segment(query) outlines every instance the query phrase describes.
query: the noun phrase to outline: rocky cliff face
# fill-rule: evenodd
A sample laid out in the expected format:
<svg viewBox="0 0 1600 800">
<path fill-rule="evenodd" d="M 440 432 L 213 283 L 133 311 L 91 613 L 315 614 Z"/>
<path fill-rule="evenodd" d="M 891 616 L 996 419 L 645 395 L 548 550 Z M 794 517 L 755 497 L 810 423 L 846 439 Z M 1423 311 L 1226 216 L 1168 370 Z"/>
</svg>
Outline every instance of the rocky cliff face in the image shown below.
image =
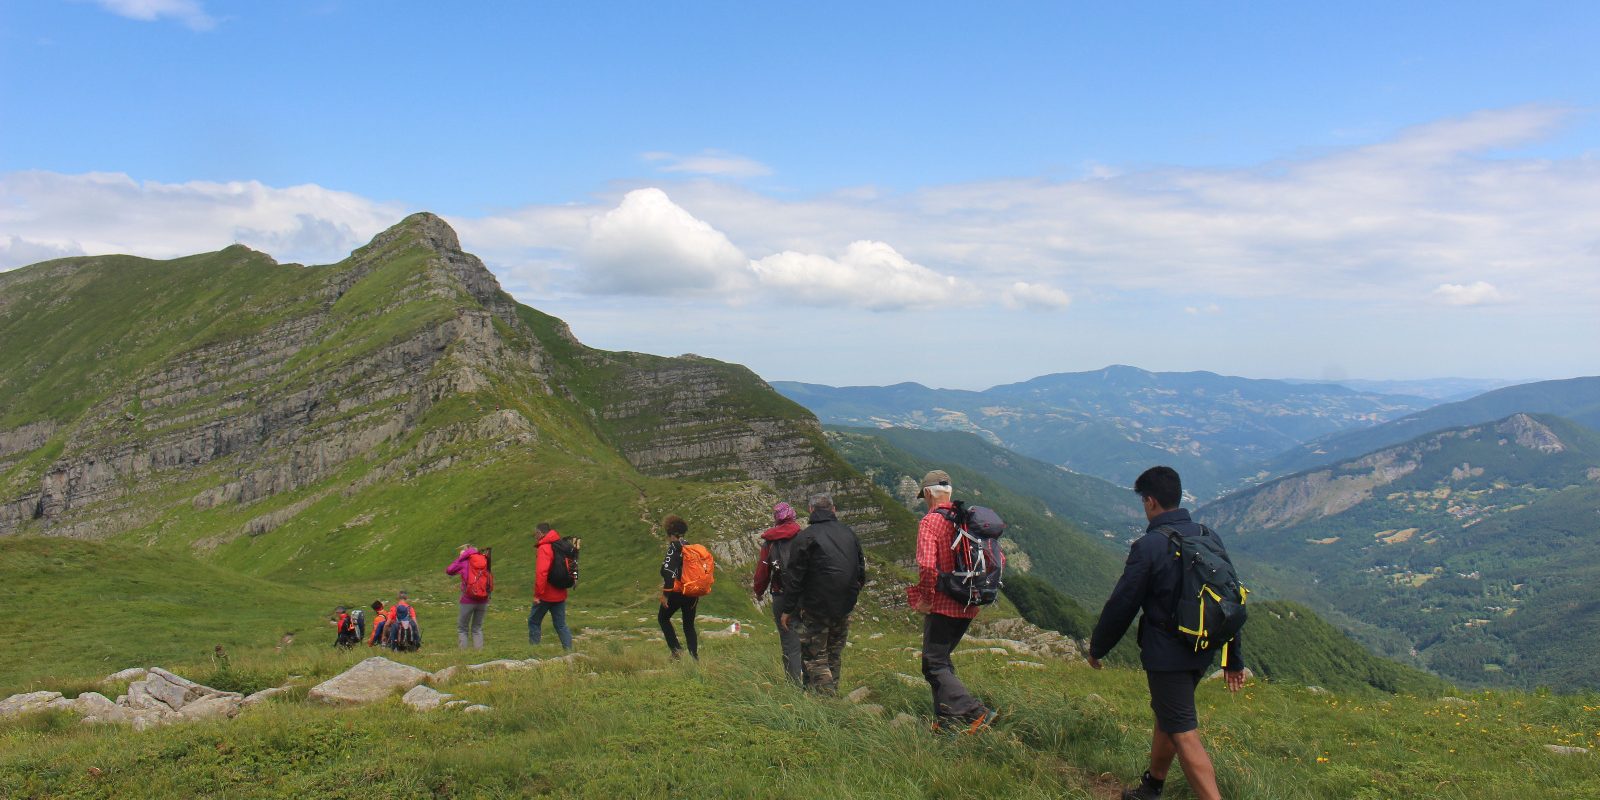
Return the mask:
<svg viewBox="0 0 1600 800">
<path fill-rule="evenodd" d="M 827 449 L 816 421 L 741 367 L 694 357 L 673 359 L 593 350 L 578 343 L 564 325 L 514 303 L 479 259 L 461 251 L 455 232 L 432 214 L 414 214 L 338 264 L 320 267 L 283 266 L 238 247 L 200 258 L 243 265 L 236 291 L 226 270 L 177 273 L 144 262 L 139 280 L 161 282 L 163 303 L 189 292 L 209 292 L 217 299 L 191 302 L 187 316 L 172 320 L 159 308 L 124 308 L 139 324 L 103 331 L 72 311 L 91 292 L 117 290 L 121 270 L 101 259 L 75 259 L 15 271 L 0 288 L 0 337 L 22 335 L 29 323 L 72 341 L 49 343 L 77 360 L 114 352 L 121 374 L 94 373 L 80 412 L 47 413 L 0 430 L 0 534 L 22 530 L 80 537 L 104 536 L 155 524 L 177 506 L 200 510 L 244 505 L 288 493 L 320 489 L 320 495 L 254 518 L 241 534 L 269 531 L 336 486 L 328 483 L 360 463 L 350 486 L 449 465 L 445 450 L 468 443 L 475 447 L 533 446 L 553 426 L 589 425 L 645 475 L 702 482 L 757 481 L 791 502 L 817 491 L 833 492 L 867 538 L 886 541 L 890 519 L 869 486 Z M 46 327 L 25 317 L 40 297 L 51 297 L 65 322 Z M 542 417 L 507 399 L 547 397 L 551 410 Z M 71 367 L 63 360 L 27 365 L 40 374 Z M 15 381 L 0 384 L 0 399 L 27 391 Z M 269 271 L 269 285 L 243 285 Z M 211 286 L 183 286 L 209 277 Z"/>
</svg>

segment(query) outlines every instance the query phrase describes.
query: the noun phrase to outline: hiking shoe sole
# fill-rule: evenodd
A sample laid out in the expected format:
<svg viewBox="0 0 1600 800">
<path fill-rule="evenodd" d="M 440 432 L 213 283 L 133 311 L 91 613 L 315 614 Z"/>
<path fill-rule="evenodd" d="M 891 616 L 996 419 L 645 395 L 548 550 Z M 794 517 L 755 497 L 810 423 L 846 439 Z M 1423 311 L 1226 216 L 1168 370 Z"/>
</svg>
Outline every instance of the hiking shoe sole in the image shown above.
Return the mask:
<svg viewBox="0 0 1600 800">
<path fill-rule="evenodd" d="M 971 721 L 969 725 L 962 733 L 969 735 L 975 734 L 992 727 L 993 722 L 999 713 L 992 709 L 988 709 Z"/>
</svg>

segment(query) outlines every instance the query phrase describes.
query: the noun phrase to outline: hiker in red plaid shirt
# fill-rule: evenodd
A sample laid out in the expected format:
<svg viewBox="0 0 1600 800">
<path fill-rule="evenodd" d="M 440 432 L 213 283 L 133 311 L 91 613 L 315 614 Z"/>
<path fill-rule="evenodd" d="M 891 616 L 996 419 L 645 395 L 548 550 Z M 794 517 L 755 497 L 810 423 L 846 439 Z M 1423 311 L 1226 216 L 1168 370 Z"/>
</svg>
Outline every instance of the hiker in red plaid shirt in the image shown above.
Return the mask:
<svg viewBox="0 0 1600 800">
<path fill-rule="evenodd" d="M 956 569 L 951 548 L 956 525 L 940 511 L 954 511 L 953 492 L 948 473 L 936 469 L 924 477 L 919 497 L 927 503 L 928 511 L 919 524 L 916 554 L 920 582 L 907 588 L 909 605 L 923 615 L 922 672 L 932 691 L 936 718 L 935 730 L 973 733 L 988 727 L 996 715 L 969 692 L 956 675 L 951 654 L 980 610 L 935 589 L 939 573 Z"/>
</svg>

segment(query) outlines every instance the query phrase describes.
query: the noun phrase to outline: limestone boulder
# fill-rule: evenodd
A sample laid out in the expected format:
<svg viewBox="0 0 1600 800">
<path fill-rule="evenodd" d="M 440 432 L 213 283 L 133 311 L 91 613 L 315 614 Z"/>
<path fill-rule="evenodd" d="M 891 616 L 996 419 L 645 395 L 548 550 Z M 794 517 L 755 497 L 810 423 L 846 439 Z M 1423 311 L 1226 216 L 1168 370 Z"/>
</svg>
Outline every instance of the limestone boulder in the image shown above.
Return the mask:
<svg viewBox="0 0 1600 800">
<path fill-rule="evenodd" d="M 434 710 L 453 697 L 453 695 L 440 692 L 425 685 L 420 684 L 410 689 L 402 698 L 402 702 L 417 711 L 425 712 Z"/>
<path fill-rule="evenodd" d="M 293 687 L 289 685 L 274 687 L 262 690 L 254 693 L 244 698 L 241 702 L 241 707 L 248 707 L 260 704 L 273 697 L 288 693 Z"/>
<path fill-rule="evenodd" d="M 0 701 L 0 717 L 14 716 L 43 710 L 53 702 L 63 697 L 60 692 L 41 691 L 13 695 Z"/>
<path fill-rule="evenodd" d="M 461 668 L 458 666 L 452 665 L 436 672 L 432 674 L 428 682 L 433 685 L 442 685 L 447 683 L 455 677 L 459 673 Z"/>
<path fill-rule="evenodd" d="M 186 704 L 177 714 L 184 721 L 192 721 L 204 719 L 231 718 L 239 714 L 243 698 L 236 694 L 227 693 L 206 696 Z"/>
<path fill-rule="evenodd" d="M 142 667 L 133 667 L 110 674 L 101 680 L 101 685 L 108 685 L 121 682 L 129 682 L 139 680 L 145 677 L 149 670 Z"/>
<path fill-rule="evenodd" d="M 343 673 L 319 684 L 308 692 L 308 698 L 334 704 L 360 704 L 381 700 L 398 690 L 407 690 L 423 682 L 430 675 L 426 671 L 379 656 L 375 656 L 362 661 Z"/>
</svg>

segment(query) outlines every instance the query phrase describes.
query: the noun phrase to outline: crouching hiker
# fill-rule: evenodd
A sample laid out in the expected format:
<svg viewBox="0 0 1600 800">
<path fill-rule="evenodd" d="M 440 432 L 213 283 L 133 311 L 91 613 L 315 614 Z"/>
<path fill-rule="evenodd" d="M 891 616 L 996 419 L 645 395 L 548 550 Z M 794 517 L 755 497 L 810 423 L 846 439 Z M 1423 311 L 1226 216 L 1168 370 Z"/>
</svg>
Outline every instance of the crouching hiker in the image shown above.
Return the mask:
<svg viewBox="0 0 1600 800">
<path fill-rule="evenodd" d="M 367 643 L 369 647 L 381 645 L 386 643 L 385 634 L 385 628 L 393 616 L 392 610 L 386 611 L 383 602 L 376 599 L 371 605 L 374 617 L 372 632 Z"/>
<path fill-rule="evenodd" d="M 784 670 L 790 681 L 797 685 L 804 685 L 804 671 L 801 645 L 796 627 L 784 625 L 781 620 L 783 612 L 778 599 L 784 594 L 784 567 L 790 560 L 794 538 L 800 531 L 795 511 L 789 504 L 781 502 L 773 507 L 774 526 L 762 533 L 763 544 L 753 578 L 753 593 L 757 604 L 769 591 L 772 598 L 772 612 L 780 641 Z"/>
<path fill-rule="evenodd" d="M 864 556 L 857 535 L 837 518 L 832 497 L 820 493 L 809 500 L 809 525 L 794 538 L 789 561 L 783 572 L 784 590 L 774 601 L 774 605 L 781 608 L 780 628 L 789 629 L 797 625 L 804 666 L 806 690 L 834 696 L 841 676 L 841 661 L 847 638 L 850 614 L 866 581 Z"/>
<path fill-rule="evenodd" d="M 569 590 L 575 586 L 577 574 L 576 565 L 578 540 L 563 540 L 549 523 L 538 523 L 537 528 L 539 536 L 536 547 L 535 600 L 528 619 L 529 644 L 536 645 L 541 643 L 543 618 L 548 614 L 564 650 L 572 651 L 572 637 L 566 621 L 566 602 Z"/>
<path fill-rule="evenodd" d="M 493 587 L 493 578 L 491 570 L 490 551 L 480 551 L 470 544 L 463 544 L 456 559 L 446 570 L 446 575 L 460 575 L 461 589 L 458 616 L 458 648 L 463 649 L 467 648 L 470 637 L 473 647 L 481 650 L 483 646 L 483 626 L 490 597 Z"/>
<path fill-rule="evenodd" d="M 355 617 L 350 614 L 344 606 L 340 606 L 335 609 L 335 616 L 331 623 L 336 629 L 336 637 L 335 646 L 344 649 L 350 648 L 360 642 L 360 634 L 357 629 Z"/>
<path fill-rule="evenodd" d="M 937 589 L 939 575 L 953 573 L 956 567 L 952 547 L 957 533 L 953 492 L 948 474 L 941 470 L 933 470 L 924 477 L 919 494 L 929 509 L 919 524 L 916 552 L 919 580 L 907 590 L 909 606 L 923 615 L 922 672 L 931 689 L 936 720 L 935 731 L 975 733 L 990 726 L 997 714 L 970 693 L 956 674 L 951 655 L 979 612 L 980 606 L 960 601 Z"/>
<path fill-rule="evenodd" d="M 1103 610 L 1092 635 L 1088 664 L 1095 669 L 1124 635 L 1136 614 L 1143 612 L 1137 633 L 1141 662 L 1146 673 L 1154 719 L 1149 765 L 1138 786 L 1126 789 L 1121 796 L 1126 800 L 1153 800 L 1160 797 L 1174 756 L 1178 758 L 1191 791 L 1202 800 L 1221 798 L 1211 761 L 1198 733 L 1195 691 L 1213 660 L 1212 644 L 1221 646 L 1227 689 L 1236 693 L 1244 684 L 1244 666 L 1236 626 L 1242 624 L 1243 591 L 1232 576 L 1232 565 L 1215 533 L 1192 520 L 1188 511 L 1180 507 L 1182 492 L 1179 474 L 1169 467 L 1157 466 L 1142 473 L 1134 484 L 1149 523 L 1146 533 L 1132 545 L 1125 569 Z M 1187 563 L 1195 560 L 1198 547 L 1200 559 L 1215 558 L 1214 564 L 1234 588 L 1216 593 L 1225 598 L 1231 593 L 1239 603 L 1208 607 L 1209 617 L 1186 614 L 1184 599 L 1202 595 L 1184 588 Z M 1205 628 L 1221 625 L 1218 629 L 1208 641 Z M 1186 604 L 1199 608 L 1197 599 Z"/>
</svg>

